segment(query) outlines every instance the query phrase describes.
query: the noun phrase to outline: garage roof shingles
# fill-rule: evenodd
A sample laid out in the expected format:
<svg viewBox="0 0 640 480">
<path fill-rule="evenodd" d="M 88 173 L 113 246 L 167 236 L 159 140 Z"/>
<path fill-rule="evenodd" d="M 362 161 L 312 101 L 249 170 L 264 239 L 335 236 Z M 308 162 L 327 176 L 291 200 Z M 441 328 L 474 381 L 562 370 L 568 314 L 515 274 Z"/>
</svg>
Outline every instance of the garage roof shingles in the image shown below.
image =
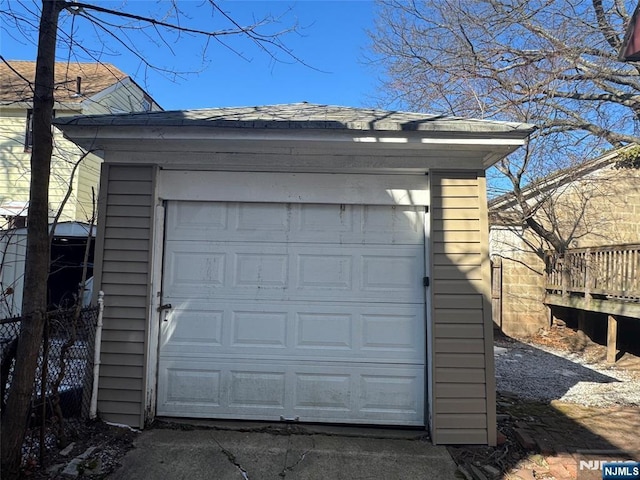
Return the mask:
<svg viewBox="0 0 640 480">
<path fill-rule="evenodd" d="M 128 114 L 89 116 L 56 119 L 56 125 L 99 126 L 146 126 L 150 127 L 165 126 L 187 126 L 259 129 L 311 129 L 334 130 L 387 131 L 444 131 L 472 133 L 503 133 L 528 134 L 533 130 L 533 126 L 528 124 L 469 119 L 437 115 L 311 104 L 305 102 L 290 104 L 232 108 L 221 108 L 156 112 L 144 112 Z"/>
</svg>

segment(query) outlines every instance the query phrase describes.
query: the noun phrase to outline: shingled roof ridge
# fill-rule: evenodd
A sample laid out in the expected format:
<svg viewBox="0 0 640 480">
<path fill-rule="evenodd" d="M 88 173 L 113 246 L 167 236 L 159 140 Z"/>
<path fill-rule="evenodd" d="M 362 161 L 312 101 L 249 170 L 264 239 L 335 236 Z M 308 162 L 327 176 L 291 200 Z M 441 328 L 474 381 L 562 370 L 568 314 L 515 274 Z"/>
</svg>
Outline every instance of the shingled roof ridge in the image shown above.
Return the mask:
<svg viewBox="0 0 640 480">
<path fill-rule="evenodd" d="M 374 109 L 358 107 L 336 106 L 300 102 L 296 103 L 238 107 L 224 107 L 178 110 L 168 110 L 161 112 L 147 112 L 65 118 L 55 121 L 59 125 L 152 126 L 173 126 L 255 128 L 343 130 L 366 131 L 409 131 L 456 132 L 470 135 L 477 134 L 481 135 L 491 132 L 500 135 L 528 135 L 535 127 L 529 124 L 448 117 L 444 115 Z"/>
</svg>

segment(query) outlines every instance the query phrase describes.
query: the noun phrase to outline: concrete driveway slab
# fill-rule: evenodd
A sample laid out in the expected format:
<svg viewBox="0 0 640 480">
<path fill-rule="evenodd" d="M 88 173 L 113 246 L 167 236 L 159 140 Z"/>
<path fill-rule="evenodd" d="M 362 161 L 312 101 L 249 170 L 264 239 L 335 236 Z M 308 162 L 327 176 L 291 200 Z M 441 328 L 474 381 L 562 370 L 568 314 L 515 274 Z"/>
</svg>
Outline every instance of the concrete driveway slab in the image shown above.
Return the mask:
<svg viewBox="0 0 640 480">
<path fill-rule="evenodd" d="M 167 479 L 186 480 L 317 480 L 394 479 L 455 480 L 456 466 L 444 447 L 437 447 L 422 438 L 403 438 L 396 434 L 366 438 L 343 430 L 344 434 L 302 433 L 298 428 L 295 433 L 287 433 L 286 429 L 267 433 L 263 431 L 240 431 L 213 429 L 182 430 L 178 429 L 150 429 L 141 433 L 135 443 L 135 447 L 124 457 L 122 467 L 107 478 L 114 480 Z"/>
</svg>

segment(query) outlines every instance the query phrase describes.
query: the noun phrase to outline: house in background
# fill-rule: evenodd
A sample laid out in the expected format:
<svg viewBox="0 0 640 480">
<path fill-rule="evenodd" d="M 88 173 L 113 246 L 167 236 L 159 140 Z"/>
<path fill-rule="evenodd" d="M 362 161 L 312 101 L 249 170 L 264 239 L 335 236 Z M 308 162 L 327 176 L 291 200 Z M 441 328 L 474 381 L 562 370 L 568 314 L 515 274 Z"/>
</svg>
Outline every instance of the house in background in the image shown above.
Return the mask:
<svg viewBox="0 0 640 480">
<path fill-rule="evenodd" d="M 96 229 L 89 224 L 80 222 L 61 222 L 56 225 L 51 244 L 51 252 L 50 273 L 48 283 L 48 309 L 53 310 L 60 308 L 69 308 L 74 305 L 78 292 L 78 287 L 82 279 L 82 270 L 89 234 L 95 239 Z M 2 291 L 0 295 L 0 319 L 15 317 L 20 315 L 22 305 L 27 239 L 27 227 L 6 230 L 0 234 L 0 287 Z M 93 263 L 95 248 L 95 241 L 89 245 L 89 261 L 87 267 L 87 279 L 91 279 L 93 272 Z M 87 283 L 87 287 L 91 285 L 92 281 Z M 84 302 L 86 306 L 90 302 Z"/>
<path fill-rule="evenodd" d="M 628 164 L 638 151 L 638 146 L 630 146 L 609 152 L 576 167 L 556 172 L 523 189 L 523 194 L 532 205 L 540 204 L 535 216 L 545 227 L 555 229 L 567 243 L 569 249 L 583 249 L 587 247 L 618 246 L 640 243 L 640 170 Z M 490 232 L 490 250 L 494 274 L 493 288 L 494 318 L 497 326 L 506 334 L 517 337 L 528 337 L 551 325 L 551 310 L 544 304 L 546 292 L 545 263 L 541 255 L 552 248 L 529 229 L 523 228 L 522 216 L 512 195 L 507 194 L 492 200 L 489 204 Z"/>
<path fill-rule="evenodd" d="M 33 83 L 35 76 L 35 62 L 10 60 L 0 63 L 0 228 L 25 227 L 28 206 L 30 174 L 30 155 L 32 143 L 31 126 Z M 57 62 L 55 68 L 54 117 L 109 113 L 125 113 L 162 110 L 160 106 L 130 77 L 112 65 L 104 63 L 77 63 Z M 73 174 L 74 168 L 85 152 L 69 141 L 66 141 L 57 129 L 54 133 L 54 151 L 52 159 L 50 192 L 50 216 L 53 220 L 69 188 L 72 192 L 59 220 L 84 222 L 91 218 L 93 210 L 93 189 L 97 197 L 101 158 L 91 153 L 82 160 Z"/>
<path fill-rule="evenodd" d="M 300 103 L 296 104 L 55 119 L 65 135 L 83 147 L 96 145 L 104 152 L 94 288 L 105 292 L 98 407 L 102 419 L 140 427 L 157 416 L 417 426 L 430 430 L 434 443 L 496 444 L 496 417 L 485 169 L 522 145 L 534 127 L 529 125 Z"/>
<path fill-rule="evenodd" d="M 29 195 L 31 148 L 32 144 L 31 120 L 35 61 L 7 61 L 0 63 L 0 318 L 19 315 L 21 307 L 26 238 L 26 223 Z M 85 151 L 63 137 L 60 131 L 54 128 L 54 151 L 52 156 L 49 201 L 50 220 L 54 219 L 66 195 L 70 195 L 58 220 L 65 223 L 56 228 L 51 256 L 53 274 L 49 282 L 49 301 L 51 307 L 58 306 L 76 292 L 81 275 L 82 260 L 88 229 L 87 223 L 94 215 L 94 193 L 97 200 L 101 158 L 91 153 L 83 157 Z M 101 63 L 74 63 L 58 62 L 55 68 L 54 117 L 59 117 L 106 113 L 124 113 L 161 110 L 158 104 L 128 76 L 112 65 Z"/>
</svg>

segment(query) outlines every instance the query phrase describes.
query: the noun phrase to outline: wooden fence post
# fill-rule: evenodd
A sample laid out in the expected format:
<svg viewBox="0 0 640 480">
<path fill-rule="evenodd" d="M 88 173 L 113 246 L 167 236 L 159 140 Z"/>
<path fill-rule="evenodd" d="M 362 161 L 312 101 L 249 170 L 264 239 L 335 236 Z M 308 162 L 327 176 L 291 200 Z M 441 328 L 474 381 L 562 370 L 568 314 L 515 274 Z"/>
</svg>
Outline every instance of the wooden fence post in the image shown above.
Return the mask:
<svg viewBox="0 0 640 480">
<path fill-rule="evenodd" d="M 577 330 L 579 344 L 578 345 L 579 350 L 583 350 L 586 346 L 588 342 L 586 331 L 586 310 L 579 310 L 578 313 L 578 332 Z"/>
<path fill-rule="evenodd" d="M 607 341 L 607 354 L 606 358 L 607 362 L 612 364 L 616 362 L 617 350 L 617 318 L 613 315 L 609 315 L 608 318 Z"/>
<path fill-rule="evenodd" d="M 585 256 L 585 289 L 584 293 L 585 297 L 585 300 L 589 303 L 592 298 L 591 292 L 594 287 L 594 276 L 592 270 L 593 266 L 592 257 L 592 253 L 590 248 L 587 248 Z"/>
<path fill-rule="evenodd" d="M 561 271 L 561 287 L 563 296 L 569 296 L 569 293 L 571 285 L 571 272 L 570 257 L 565 253 L 563 253 L 558 255 L 558 261 Z"/>
</svg>

